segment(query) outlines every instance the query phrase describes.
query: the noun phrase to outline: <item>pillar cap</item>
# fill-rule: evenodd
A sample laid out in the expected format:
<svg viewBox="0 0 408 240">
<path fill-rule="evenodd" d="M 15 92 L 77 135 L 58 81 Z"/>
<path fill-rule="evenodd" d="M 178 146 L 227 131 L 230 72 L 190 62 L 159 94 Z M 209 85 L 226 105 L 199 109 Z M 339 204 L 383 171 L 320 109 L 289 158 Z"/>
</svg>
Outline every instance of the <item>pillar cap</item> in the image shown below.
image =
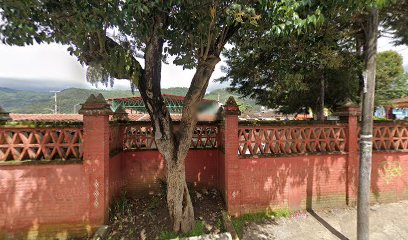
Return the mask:
<svg viewBox="0 0 408 240">
<path fill-rule="evenodd" d="M 241 115 L 241 111 L 239 110 L 239 106 L 236 102 L 233 96 L 230 96 L 227 100 L 225 105 L 224 107 L 224 111 L 225 115 Z"/>
<path fill-rule="evenodd" d="M 347 99 L 343 105 L 339 107 L 335 114 L 338 116 L 359 116 L 361 115 L 360 106 L 354 102 L 349 99 Z"/>
<path fill-rule="evenodd" d="M 10 113 L 5 111 L 0 105 L 0 122 L 4 122 L 12 120 L 11 116 L 10 118 Z"/>
<path fill-rule="evenodd" d="M 113 112 L 110 107 L 110 106 L 106 101 L 102 94 L 101 93 L 96 96 L 92 93 L 85 102 L 84 104 L 81 104 L 81 109 L 79 110 L 79 114 L 88 115 L 93 115 L 98 116 L 109 115 L 113 114 Z"/>
<path fill-rule="evenodd" d="M 113 120 L 120 121 L 128 121 L 129 119 L 128 114 L 125 110 L 122 105 L 120 105 L 113 114 Z"/>
<path fill-rule="evenodd" d="M 216 113 L 216 119 L 218 120 L 222 120 L 224 115 L 224 111 L 223 107 L 219 107 Z"/>
</svg>

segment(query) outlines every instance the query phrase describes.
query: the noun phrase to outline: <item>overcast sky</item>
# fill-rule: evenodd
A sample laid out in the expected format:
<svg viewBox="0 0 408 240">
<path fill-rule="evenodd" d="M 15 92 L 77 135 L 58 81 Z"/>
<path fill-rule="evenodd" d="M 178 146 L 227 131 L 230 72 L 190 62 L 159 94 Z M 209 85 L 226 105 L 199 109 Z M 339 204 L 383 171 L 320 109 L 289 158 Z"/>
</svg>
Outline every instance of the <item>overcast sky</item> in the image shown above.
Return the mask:
<svg viewBox="0 0 408 240">
<path fill-rule="evenodd" d="M 7 87 L 17 89 L 39 89 L 52 90 L 50 89 L 60 90 L 65 88 L 74 87 L 88 88 L 92 87 L 85 79 L 85 68 L 79 64 L 75 57 L 69 55 L 65 46 L 54 44 L 35 45 L 22 47 L 12 46 L 8 46 L 0 44 L 0 87 Z M 172 64 L 163 64 L 162 75 L 162 88 L 175 87 L 188 87 L 194 72 L 193 70 L 184 70 L 180 67 Z M 392 49 L 398 51 L 404 58 L 404 66 L 408 67 L 408 46 L 394 46 L 388 38 L 380 38 L 378 46 L 378 50 L 383 51 Z M 208 89 L 212 90 L 216 88 L 225 87 L 213 82 L 212 80 L 222 76 L 221 68 L 222 62 L 217 65 Z M 114 89 L 129 89 L 129 81 L 115 81 Z"/>
</svg>

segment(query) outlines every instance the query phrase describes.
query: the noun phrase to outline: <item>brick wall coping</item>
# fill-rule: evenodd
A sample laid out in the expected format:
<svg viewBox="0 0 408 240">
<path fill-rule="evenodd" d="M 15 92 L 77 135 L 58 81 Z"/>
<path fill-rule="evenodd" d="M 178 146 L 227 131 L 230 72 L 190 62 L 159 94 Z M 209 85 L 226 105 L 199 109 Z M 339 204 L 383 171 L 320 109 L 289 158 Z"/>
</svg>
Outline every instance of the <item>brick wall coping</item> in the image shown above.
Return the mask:
<svg viewBox="0 0 408 240">
<path fill-rule="evenodd" d="M 347 122 L 334 120 L 326 121 L 303 121 L 299 120 L 279 121 L 272 121 L 274 120 L 268 121 L 247 120 L 240 120 L 239 123 L 240 126 L 260 126 L 264 125 L 281 126 L 287 126 L 308 125 L 316 126 L 329 125 L 336 125 L 343 126 L 347 124 Z"/>
<path fill-rule="evenodd" d="M 386 125 L 403 124 L 408 124 L 408 120 L 374 120 L 374 124 L 382 124 Z M 361 124 L 361 121 L 360 121 L 357 123 Z"/>
<path fill-rule="evenodd" d="M 149 125 L 152 123 L 149 121 L 126 121 L 122 122 L 115 122 L 123 125 Z M 204 125 L 218 125 L 222 122 L 219 120 L 216 120 L 212 121 L 199 121 L 197 122 L 197 126 Z M 181 122 L 179 121 L 173 121 L 173 124 L 177 125 Z M 116 124 L 114 123 L 112 122 L 112 124 Z"/>
<path fill-rule="evenodd" d="M 303 157 L 312 156 L 334 155 L 346 155 L 349 153 L 345 152 L 338 151 L 335 151 L 331 152 L 325 152 L 305 153 L 295 153 L 279 154 L 260 155 L 262 156 L 255 155 L 249 155 L 251 156 L 242 155 L 238 156 L 238 159 L 253 159 L 253 160 L 257 159 L 276 158 L 295 157 L 299 157 L 299 156 Z M 395 152 L 399 152 L 401 151 L 397 151 Z"/>
<path fill-rule="evenodd" d="M 83 160 L 78 159 L 76 160 L 64 160 L 57 159 L 53 160 L 28 160 L 14 161 L 16 160 L 6 161 L 0 162 L 0 166 L 12 166 L 31 165 L 50 165 L 54 164 L 56 165 L 75 164 L 83 164 Z"/>
<path fill-rule="evenodd" d="M 83 126 L 83 122 L 69 122 L 49 121 L 34 121 L 36 122 L 30 121 L 10 121 L 8 122 L 0 123 L 0 127 L 3 128 L 50 128 L 61 127 L 65 127 L 69 128 L 70 127 L 74 128 Z"/>
</svg>

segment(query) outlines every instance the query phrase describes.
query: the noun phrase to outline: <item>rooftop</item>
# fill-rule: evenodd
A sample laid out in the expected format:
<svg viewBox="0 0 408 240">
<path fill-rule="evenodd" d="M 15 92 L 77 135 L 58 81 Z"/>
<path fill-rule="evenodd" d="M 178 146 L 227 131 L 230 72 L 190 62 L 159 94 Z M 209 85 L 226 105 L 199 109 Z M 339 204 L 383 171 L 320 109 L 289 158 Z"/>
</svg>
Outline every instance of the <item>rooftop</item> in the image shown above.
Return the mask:
<svg viewBox="0 0 408 240">
<path fill-rule="evenodd" d="M 74 123 L 83 121 L 83 115 L 79 114 L 9 114 L 13 121 L 22 122 L 27 122 L 25 121 L 34 122 L 70 122 Z M 150 121 L 150 118 L 148 114 L 128 114 L 129 121 L 138 121 L 142 122 L 146 121 Z M 213 114 L 198 114 L 198 121 L 215 121 L 217 117 Z M 175 121 L 181 121 L 181 114 L 171 114 L 171 118 Z"/>
<path fill-rule="evenodd" d="M 135 97 L 115 98 L 108 98 L 107 100 L 111 105 L 114 112 L 121 106 L 126 110 L 132 110 L 131 113 L 134 111 L 138 113 L 146 113 L 146 109 L 143 100 L 141 96 L 133 96 Z M 162 94 L 165 103 L 167 107 L 171 113 L 181 113 L 185 97 L 181 96 L 166 94 Z M 205 110 L 218 103 L 216 100 L 203 99 L 200 104 L 200 110 Z"/>
</svg>

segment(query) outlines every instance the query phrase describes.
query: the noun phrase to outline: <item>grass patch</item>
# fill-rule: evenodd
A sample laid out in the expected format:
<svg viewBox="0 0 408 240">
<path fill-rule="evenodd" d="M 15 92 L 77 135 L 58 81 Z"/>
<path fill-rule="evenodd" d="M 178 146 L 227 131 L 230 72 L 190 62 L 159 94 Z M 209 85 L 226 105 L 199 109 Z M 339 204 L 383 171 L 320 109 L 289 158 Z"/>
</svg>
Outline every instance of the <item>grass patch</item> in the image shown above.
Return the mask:
<svg viewBox="0 0 408 240">
<path fill-rule="evenodd" d="M 158 206 L 160 202 L 160 200 L 159 196 L 153 196 L 150 202 L 149 203 L 148 209 L 151 210 L 156 209 Z"/>
<path fill-rule="evenodd" d="M 109 208 L 109 217 L 113 220 L 112 218 L 116 218 L 124 216 L 129 213 L 131 213 L 133 206 L 132 200 L 129 197 L 126 192 L 123 192 L 119 197 L 113 200 Z"/>
<path fill-rule="evenodd" d="M 162 240 L 166 240 L 171 239 L 188 237 L 199 236 L 205 234 L 205 229 L 204 222 L 202 221 L 196 221 L 196 223 L 193 229 L 189 233 L 183 234 L 179 234 L 175 232 L 171 231 L 162 231 L 159 236 L 159 239 Z"/>
<path fill-rule="evenodd" d="M 290 212 L 289 209 L 285 208 L 281 208 L 283 209 L 277 209 L 266 213 L 272 216 L 277 218 L 284 217 L 288 217 L 290 216 Z"/>
<path fill-rule="evenodd" d="M 225 227 L 224 222 L 222 218 L 223 217 L 219 217 L 217 220 L 216 224 L 216 228 L 220 230 L 220 232 L 225 232 Z"/>
<path fill-rule="evenodd" d="M 170 231 L 162 231 L 159 236 L 159 240 L 165 240 L 178 238 L 178 234 L 176 232 Z"/>
<path fill-rule="evenodd" d="M 259 223 L 261 223 L 271 219 L 283 217 L 289 217 L 290 213 L 288 209 L 276 209 L 276 210 L 264 212 L 248 214 L 241 215 L 240 217 L 231 219 L 232 221 L 233 226 L 239 237 L 241 238 L 243 233 L 243 229 L 246 224 L 250 222 Z"/>
</svg>

